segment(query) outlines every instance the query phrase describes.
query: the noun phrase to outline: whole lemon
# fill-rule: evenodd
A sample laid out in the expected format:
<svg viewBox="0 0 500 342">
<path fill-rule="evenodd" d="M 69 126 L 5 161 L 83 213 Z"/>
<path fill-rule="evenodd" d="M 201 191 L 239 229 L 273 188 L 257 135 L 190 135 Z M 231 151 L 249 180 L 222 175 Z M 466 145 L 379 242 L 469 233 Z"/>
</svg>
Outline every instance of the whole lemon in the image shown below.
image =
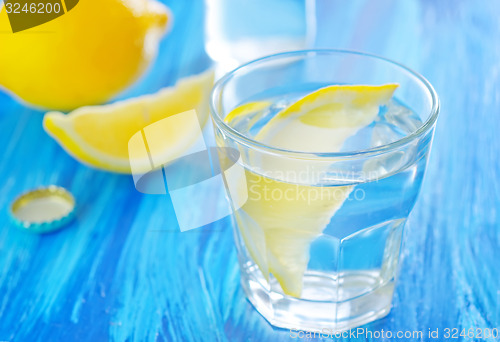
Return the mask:
<svg viewBox="0 0 500 342">
<path fill-rule="evenodd" d="M 155 56 L 159 41 L 172 18 L 167 7 L 153 0 L 82 0 L 72 9 L 60 17 L 38 26 L 16 33 L 12 33 L 5 7 L 0 9 L 0 85 L 23 100 L 35 106 L 66 111 L 85 105 L 97 104 L 105 102 L 127 87 L 141 75 Z"/>
</svg>

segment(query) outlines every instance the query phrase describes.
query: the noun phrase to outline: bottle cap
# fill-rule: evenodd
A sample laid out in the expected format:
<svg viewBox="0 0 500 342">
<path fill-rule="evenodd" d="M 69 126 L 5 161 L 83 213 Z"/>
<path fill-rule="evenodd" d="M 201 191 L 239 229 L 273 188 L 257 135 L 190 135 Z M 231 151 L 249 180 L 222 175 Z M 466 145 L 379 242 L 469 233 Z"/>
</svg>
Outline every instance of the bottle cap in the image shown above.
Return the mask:
<svg viewBox="0 0 500 342">
<path fill-rule="evenodd" d="M 11 217 L 15 225 L 22 229 L 37 233 L 45 233 L 52 232 L 61 228 L 68 223 L 74 218 L 75 200 L 72 194 L 65 189 L 51 184 L 50 186 L 29 191 L 21 195 L 15 199 L 11 206 Z"/>
</svg>

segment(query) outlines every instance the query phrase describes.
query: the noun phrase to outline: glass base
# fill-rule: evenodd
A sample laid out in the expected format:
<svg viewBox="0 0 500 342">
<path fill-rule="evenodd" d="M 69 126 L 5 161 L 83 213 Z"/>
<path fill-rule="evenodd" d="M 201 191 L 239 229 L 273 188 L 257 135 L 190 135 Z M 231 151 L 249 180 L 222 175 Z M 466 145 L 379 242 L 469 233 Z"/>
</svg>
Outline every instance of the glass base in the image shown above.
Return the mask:
<svg viewBox="0 0 500 342">
<path fill-rule="evenodd" d="M 337 332 L 348 330 L 384 317 L 390 312 L 394 288 L 394 281 L 381 283 L 378 272 L 364 271 L 357 271 L 343 272 L 336 277 L 322 272 L 308 271 L 304 276 L 304 288 L 302 298 L 297 298 L 285 295 L 279 290 L 279 285 L 275 279 L 271 279 L 268 287 L 267 282 L 256 265 L 250 262 L 242 267 L 241 283 L 248 299 L 262 316 L 272 325 L 280 328 L 302 330 L 302 331 Z"/>
</svg>

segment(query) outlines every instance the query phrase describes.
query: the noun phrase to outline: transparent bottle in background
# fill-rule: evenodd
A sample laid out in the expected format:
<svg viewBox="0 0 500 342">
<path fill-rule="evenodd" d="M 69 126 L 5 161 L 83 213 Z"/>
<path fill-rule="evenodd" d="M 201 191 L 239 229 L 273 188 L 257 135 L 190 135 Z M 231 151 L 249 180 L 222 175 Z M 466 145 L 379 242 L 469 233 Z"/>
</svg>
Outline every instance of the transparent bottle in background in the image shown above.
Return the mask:
<svg viewBox="0 0 500 342">
<path fill-rule="evenodd" d="M 208 54 L 216 64 L 216 76 L 218 77 L 244 63 L 260 57 L 281 52 L 304 49 L 310 47 L 313 41 L 315 33 L 315 19 L 314 0 L 205 0 L 206 11 L 205 24 L 205 47 Z"/>
</svg>

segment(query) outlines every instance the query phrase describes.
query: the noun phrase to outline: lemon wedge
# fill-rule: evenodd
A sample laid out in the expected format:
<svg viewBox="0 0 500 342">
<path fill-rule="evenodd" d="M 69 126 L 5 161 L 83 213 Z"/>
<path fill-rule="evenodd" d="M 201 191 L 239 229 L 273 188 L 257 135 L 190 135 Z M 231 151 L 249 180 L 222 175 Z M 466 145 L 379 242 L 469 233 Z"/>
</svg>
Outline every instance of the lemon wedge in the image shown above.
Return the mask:
<svg viewBox="0 0 500 342">
<path fill-rule="evenodd" d="M 310 243 L 321 234 L 335 213 L 342 205 L 352 190 L 352 186 L 325 187 L 293 184 L 293 181 L 271 179 L 246 169 L 246 179 L 249 197 L 244 206 L 235 213 L 237 224 L 249 254 L 259 267 L 265 278 L 269 280 L 269 273 L 276 278 L 285 294 L 296 297 L 302 296 L 303 278 L 309 260 Z M 374 121 L 381 105 L 386 105 L 399 85 L 393 84 L 378 86 L 350 85 L 334 85 L 323 88 L 307 95 L 274 116 L 254 138 L 268 145 L 285 149 L 308 152 L 336 152 L 340 150 L 345 141 L 359 130 Z M 283 175 L 294 168 L 291 163 L 283 160 L 250 157 L 248 164 L 259 163 L 263 170 L 282 171 Z M 261 108 L 254 103 L 248 108 L 237 107 L 229 116 L 229 124 L 252 109 Z"/>
<path fill-rule="evenodd" d="M 213 82 L 213 71 L 208 71 L 201 74 L 182 79 L 174 86 L 161 89 L 157 93 L 138 97 L 106 105 L 82 107 L 66 115 L 60 112 L 50 112 L 44 115 L 43 124 L 45 131 L 56 140 L 68 153 L 81 162 L 97 168 L 120 173 L 130 173 L 128 142 L 134 134 L 150 124 L 170 116 L 193 109 L 197 111 L 199 123 L 204 126 L 208 117 L 208 98 Z M 170 159 L 182 154 L 198 137 L 198 131 L 193 129 L 192 122 L 176 120 L 175 124 L 162 133 L 162 139 L 154 139 L 162 145 L 156 147 Z M 149 161 L 144 159 L 144 169 L 148 168 Z"/>
</svg>

